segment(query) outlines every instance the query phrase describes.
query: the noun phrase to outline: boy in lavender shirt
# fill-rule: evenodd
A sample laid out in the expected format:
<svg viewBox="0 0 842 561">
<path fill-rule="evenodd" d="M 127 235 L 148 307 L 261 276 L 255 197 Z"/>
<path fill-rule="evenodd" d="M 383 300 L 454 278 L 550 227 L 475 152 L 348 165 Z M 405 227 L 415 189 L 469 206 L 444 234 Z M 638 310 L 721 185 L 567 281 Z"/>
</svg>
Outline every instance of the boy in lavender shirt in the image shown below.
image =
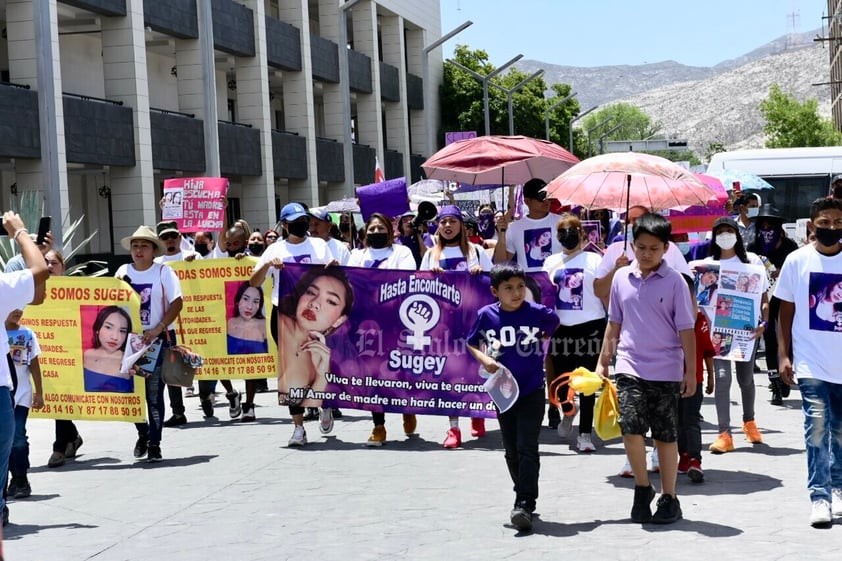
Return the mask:
<svg viewBox="0 0 842 561">
<path fill-rule="evenodd" d="M 526 287 L 524 273 L 518 265 L 494 265 L 490 272 L 492 294 L 499 300 L 480 309 L 475 323 L 466 339 L 469 351 L 488 372 L 493 374 L 501 364 L 509 369 L 517 382 L 519 393 L 517 401 L 504 412 L 497 411 L 508 469 L 515 488 L 516 497 L 514 507 L 510 514 L 510 521 L 518 530 L 529 531 L 532 527 L 532 519 L 538 495 L 539 462 L 538 441 L 544 414 L 545 397 L 543 365 L 545 356 L 541 337 L 552 335 L 560 322 L 554 310 L 526 300 Z M 495 350 L 496 360 L 480 348 L 484 346 Z"/>
<path fill-rule="evenodd" d="M 635 478 L 635 493 L 631 516 L 632 522 L 673 523 L 683 516 L 675 492 L 677 472 L 677 410 L 679 397 L 691 397 L 696 391 L 695 337 L 694 333 L 695 319 L 689 292 L 682 275 L 667 265 L 662 258 L 668 246 L 671 229 L 670 223 L 660 215 L 646 214 L 637 220 L 633 229 L 635 260 L 633 264 L 619 269 L 613 278 L 610 294 L 609 320 L 596 372 L 603 378 L 607 376 L 610 361 L 616 346 L 617 358 L 615 368 L 619 407 L 619 423 L 622 430 L 625 450 Z M 650 427 L 660 462 L 661 494 L 654 516 L 649 505 L 656 495 L 647 474 L 644 437 Z"/>
</svg>

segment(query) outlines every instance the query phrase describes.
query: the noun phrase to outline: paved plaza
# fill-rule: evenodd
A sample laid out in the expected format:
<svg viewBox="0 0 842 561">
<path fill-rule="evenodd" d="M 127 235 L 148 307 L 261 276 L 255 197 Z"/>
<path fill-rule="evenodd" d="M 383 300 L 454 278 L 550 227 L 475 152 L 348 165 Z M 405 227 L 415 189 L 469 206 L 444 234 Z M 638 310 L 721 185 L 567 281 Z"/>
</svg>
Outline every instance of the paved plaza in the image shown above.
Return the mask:
<svg viewBox="0 0 842 561">
<path fill-rule="evenodd" d="M 752 446 L 735 432 L 736 452 L 716 456 L 704 453 L 705 483 L 696 485 L 679 475 L 678 491 L 685 519 L 670 526 L 635 525 L 629 521 L 634 481 L 616 476 L 625 459 L 619 441 L 599 445 L 596 453 L 584 455 L 547 428 L 541 436 L 541 495 L 533 534 L 518 534 L 507 519 L 513 496 L 504 461 L 497 422 L 488 421 L 489 434 L 478 440 L 468 437 L 460 450 L 443 450 L 440 444 L 447 427 L 446 417 L 420 416 L 417 437 L 404 438 L 399 415 L 387 414 L 388 443 L 381 450 L 363 447 L 372 427 L 369 415 L 348 409 L 329 436 L 321 436 L 315 422 L 306 423 L 310 444 L 302 449 L 285 448 L 292 429 L 286 409 L 273 404 L 275 393 L 258 394 L 257 423 L 228 422 L 227 402 L 222 398 L 217 407 L 219 420 L 203 420 L 197 399 L 187 399 L 189 425 L 164 430 L 162 464 L 137 463 L 132 455 L 136 432 L 129 423 L 79 422 L 84 442 L 78 457 L 57 470 L 45 467 L 53 436 L 53 422 L 33 419 L 30 424 L 33 497 L 10 502 L 12 524 L 5 529 L 5 553 L 8 560 L 109 561 L 136 560 L 261 560 L 522 559 L 740 559 L 837 559 L 842 545 L 842 527 L 810 528 L 800 397 L 795 390 L 782 408 L 769 405 L 765 375 L 757 374 L 757 420 L 766 443 Z M 705 397 L 703 439 L 708 445 L 716 436 L 713 397 Z M 740 421 L 736 381 L 732 390 L 732 419 Z M 469 434 L 469 422 L 462 420 L 463 435 Z"/>
</svg>

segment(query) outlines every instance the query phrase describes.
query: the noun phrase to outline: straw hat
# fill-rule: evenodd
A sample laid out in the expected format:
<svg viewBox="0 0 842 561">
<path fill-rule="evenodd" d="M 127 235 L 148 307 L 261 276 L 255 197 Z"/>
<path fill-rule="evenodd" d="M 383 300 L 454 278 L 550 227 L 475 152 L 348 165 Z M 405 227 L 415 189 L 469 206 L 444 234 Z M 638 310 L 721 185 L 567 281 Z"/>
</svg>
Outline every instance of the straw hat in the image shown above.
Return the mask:
<svg viewBox="0 0 842 561">
<path fill-rule="evenodd" d="M 128 251 L 131 251 L 131 243 L 135 240 L 143 240 L 152 243 L 154 247 L 154 254 L 156 257 L 160 255 L 164 252 L 164 247 L 153 229 L 148 226 L 143 225 L 138 227 L 134 233 L 130 236 L 123 238 L 121 242 L 122 247 Z"/>
</svg>

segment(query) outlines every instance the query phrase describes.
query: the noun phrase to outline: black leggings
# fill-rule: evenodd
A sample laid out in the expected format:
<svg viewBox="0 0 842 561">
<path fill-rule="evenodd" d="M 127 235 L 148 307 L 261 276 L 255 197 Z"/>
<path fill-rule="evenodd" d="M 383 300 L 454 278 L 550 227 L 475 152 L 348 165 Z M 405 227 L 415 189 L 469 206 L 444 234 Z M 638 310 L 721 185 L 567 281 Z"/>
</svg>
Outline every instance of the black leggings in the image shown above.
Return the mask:
<svg viewBox="0 0 842 561">
<path fill-rule="evenodd" d="M 781 301 L 773 296 L 769 301 L 769 320 L 763 335 L 765 346 L 765 356 L 767 369 L 771 371 L 777 371 L 779 366 L 778 355 L 777 330 L 777 323 L 780 306 Z"/>
</svg>

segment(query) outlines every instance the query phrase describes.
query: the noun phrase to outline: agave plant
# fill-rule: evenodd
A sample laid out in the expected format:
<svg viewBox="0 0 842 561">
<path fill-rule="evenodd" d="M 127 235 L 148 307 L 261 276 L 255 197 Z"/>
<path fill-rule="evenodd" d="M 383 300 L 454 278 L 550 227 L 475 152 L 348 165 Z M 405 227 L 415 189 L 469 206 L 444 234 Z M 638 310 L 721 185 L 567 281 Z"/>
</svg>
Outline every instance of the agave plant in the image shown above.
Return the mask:
<svg viewBox="0 0 842 561">
<path fill-rule="evenodd" d="M 20 196 L 20 206 L 18 212 L 24 223 L 30 231 L 34 231 L 43 212 L 43 203 L 41 197 L 37 191 L 24 191 Z M 64 255 L 66 262 L 70 262 L 82 249 L 86 247 L 97 234 L 98 229 L 78 244 L 73 244 L 74 235 L 84 219 L 84 214 L 71 224 L 68 228 L 64 229 L 60 247 L 73 247 L 72 251 Z M 92 260 L 67 268 L 65 275 L 84 275 L 84 271 L 91 267 L 97 270 L 87 276 L 95 277 L 108 275 L 107 262 Z M 19 252 L 17 247 L 8 236 L 2 236 L 0 240 L 0 267 L 5 268 L 6 263 Z"/>
</svg>

